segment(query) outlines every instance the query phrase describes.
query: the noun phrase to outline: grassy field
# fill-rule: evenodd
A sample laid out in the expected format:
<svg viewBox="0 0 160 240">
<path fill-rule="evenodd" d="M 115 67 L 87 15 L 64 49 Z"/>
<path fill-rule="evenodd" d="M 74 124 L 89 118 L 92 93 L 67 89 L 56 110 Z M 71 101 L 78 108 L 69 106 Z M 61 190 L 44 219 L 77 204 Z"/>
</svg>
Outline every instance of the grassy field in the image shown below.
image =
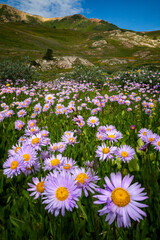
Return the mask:
<svg viewBox="0 0 160 240">
<path fill-rule="evenodd" d="M 114 40 L 109 37 L 109 32 L 96 31 L 88 32 L 81 31 L 69 29 L 55 29 L 49 26 L 38 24 L 14 23 L 0 23 L 0 59 L 11 58 L 18 58 L 21 56 L 29 56 L 31 60 L 40 59 L 43 57 L 47 49 L 49 48 L 53 50 L 53 54 L 55 57 L 64 56 L 79 56 L 87 59 L 93 63 L 100 65 L 104 68 L 111 70 L 124 70 L 131 67 L 137 66 L 141 66 L 145 64 L 158 66 L 160 65 L 159 54 L 159 48 L 150 48 L 139 46 L 135 46 L 131 48 L 127 48 L 120 43 L 122 42 L 118 40 Z M 103 60 L 107 58 L 114 58 L 125 59 L 129 62 L 124 65 L 111 66 L 101 63 L 102 59 Z M 106 40 L 107 44 L 100 48 L 92 47 L 92 43 L 99 40 Z M 139 56 L 134 56 L 135 52 L 139 52 L 137 51 L 144 52 L 149 51 L 150 53 L 148 58 L 144 58 Z M 159 38 L 159 31 L 153 33 L 147 33 L 152 39 L 156 33 L 156 38 Z"/>
<path fill-rule="evenodd" d="M 81 68 L 77 74 L 59 78 L 55 83 L 51 75 L 48 82 L 33 80 L 30 86 L 26 80 L 19 80 L 0 82 L 0 143 L 0 232 L 0 238 L 6 240 L 10 239 L 17 240 L 46 240 L 50 239 L 73 240 L 155 240 L 159 240 L 160 212 L 160 188 L 158 183 L 160 179 L 159 169 L 160 165 L 160 122 L 159 118 L 160 100 L 159 96 L 160 88 L 160 72 L 144 70 L 122 72 L 113 76 L 104 73 L 85 71 Z"/>
</svg>

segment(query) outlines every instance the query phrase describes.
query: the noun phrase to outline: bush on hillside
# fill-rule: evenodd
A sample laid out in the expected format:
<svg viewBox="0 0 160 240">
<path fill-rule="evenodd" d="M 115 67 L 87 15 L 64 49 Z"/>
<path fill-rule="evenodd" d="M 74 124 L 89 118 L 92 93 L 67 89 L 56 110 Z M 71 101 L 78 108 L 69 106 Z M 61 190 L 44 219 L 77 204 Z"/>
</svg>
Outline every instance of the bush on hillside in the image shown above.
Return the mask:
<svg viewBox="0 0 160 240">
<path fill-rule="evenodd" d="M 74 71 L 68 76 L 75 80 L 81 82 L 93 82 L 97 85 L 103 85 L 106 79 L 106 78 L 105 74 L 103 70 L 97 66 L 89 67 L 81 64 L 76 67 L 75 67 Z"/>
<path fill-rule="evenodd" d="M 21 59 L 17 60 L 5 60 L 0 62 L 0 79 L 1 81 L 5 81 L 7 79 L 13 80 L 14 81 L 20 79 L 24 79 L 28 81 L 32 79 L 34 72 L 34 71 L 31 67 L 29 63 L 29 58 L 27 57 L 22 57 Z"/>
<path fill-rule="evenodd" d="M 52 49 L 47 49 L 47 50 L 44 56 L 43 57 L 44 60 L 53 60 L 53 53 Z"/>
</svg>

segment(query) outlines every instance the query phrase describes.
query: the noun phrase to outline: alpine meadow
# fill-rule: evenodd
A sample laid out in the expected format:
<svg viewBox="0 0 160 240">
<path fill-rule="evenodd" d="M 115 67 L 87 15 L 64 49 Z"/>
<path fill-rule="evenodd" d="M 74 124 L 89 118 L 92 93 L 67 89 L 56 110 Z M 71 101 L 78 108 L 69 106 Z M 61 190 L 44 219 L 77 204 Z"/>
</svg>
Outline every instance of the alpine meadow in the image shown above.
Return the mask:
<svg viewBox="0 0 160 240">
<path fill-rule="evenodd" d="M 47 18 L 23 12 L 6 4 L 0 4 L 0 155 L 0 240 L 131 240 L 158 240 L 160 223 L 160 72 L 160 30 L 139 32 L 123 29 L 107 21 L 94 18 L 88 18 L 80 14 L 62 17 Z"/>
</svg>

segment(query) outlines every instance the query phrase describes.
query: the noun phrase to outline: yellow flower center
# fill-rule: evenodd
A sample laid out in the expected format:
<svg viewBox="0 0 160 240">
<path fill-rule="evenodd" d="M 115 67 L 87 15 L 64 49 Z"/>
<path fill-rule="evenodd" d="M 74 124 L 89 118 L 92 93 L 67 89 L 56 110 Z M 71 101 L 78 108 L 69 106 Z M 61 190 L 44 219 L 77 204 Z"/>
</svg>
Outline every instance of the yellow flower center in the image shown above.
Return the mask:
<svg viewBox="0 0 160 240">
<path fill-rule="evenodd" d="M 55 146 L 54 145 L 53 150 L 55 150 L 59 147 Z"/>
<path fill-rule="evenodd" d="M 15 149 L 15 153 L 17 153 L 17 151 L 18 151 L 22 148 L 20 147 L 16 147 Z"/>
<path fill-rule="evenodd" d="M 48 100 L 51 100 L 53 98 L 50 96 L 49 95 Z"/>
<path fill-rule="evenodd" d="M 79 174 L 78 174 L 75 180 L 77 180 L 77 185 L 79 182 L 83 184 L 85 183 L 85 179 L 88 179 L 88 177 L 85 173 L 81 173 Z"/>
<path fill-rule="evenodd" d="M 149 138 L 149 141 L 152 142 L 154 141 L 154 138 Z"/>
<path fill-rule="evenodd" d="M 142 133 L 145 137 L 147 133 L 147 132 L 146 131 Z"/>
<path fill-rule="evenodd" d="M 160 147 L 160 141 L 158 141 L 157 145 Z"/>
<path fill-rule="evenodd" d="M 109 138 L 113 138 L 114 140 L 115 136 L 113 135 L 108 135 Z"/>
<path fill-rule="evenodd" d="M 34 123 L 31 123 L 30 126 L 33 127 L 34 125 Z"/>
<path fill-rule="evenodd" d="M 58 109 L 61 109 L 63 107 L 59 106 L 58 105 Z"/>
<path fill-rule="evenodd" d="M 105 130 L 109 131 L 112 129 L 108 128 Z"/>
<path fill-rule="evenodd" d="M 92 118 L 91 123 L 95 123 L 95 120 L 93 119 Z"/>
<path fill-rule="evenodd" d="M 59 201 L 63 201 L 66 200 L 69 194 L 69 190 L 68 192 L 67 188 L 63 187 L 59 187 L 56 191 L 56 197 Z"/>
<path fill-rule="evenodd" d="M 110 152 L 110 150 L 107 146 L 106 148 L 103 148 L 102 151 L 103 154 L 106 154 Z"/>
<path fill-rule="evenodd" d="M 24 126 L 21 124 L 19 124 L 19 128 L 22 128 Z"/>
<path fill-rule="evenodd" d="M 70 167 L 70 164 L 67 163 L 65 167 L 64 165 L 63 168 L 66 170 L 70 169 L 71 165 Z"/>
<path fill-rule="evenodd" d="M 60 164 L 60 160 L 55 158 L 56 159 L 51 160 L 51 166 L 58 166 L 56 165 Z"/>
<path fill-rule="evenodd" d="M 32 140 L 32 144 L 38 144 L 39 142 L 39 138 L 37 137 L 33 139 Z"/>
<path fill-rule="evenodd" d="M 127 190 L 117 187 L 119 188 L 116 188 L 112 191 L 111 198 L 114 204 L 118 206 L 119 207 L 123 207 L 127 205 L 128 203 L 129 205 L 129 203 L 131 199 L 130 200 L 130 195 Z"/>
<path fill-rule="evenodd" d="M 40 182 L 36 185 L 36 190 L 41 193 L 43 193 L 45 189 L 44 186 L 44 181 Z"/>
<path fill-rule="evenodd" d="M 29 154 L 25 154 L 23 155 L 24 161 L 29 161 L 30 159 L 30 155 Z"/>
<path fill-rule="evenodd" d="M 124 150 L 121 154 L 122 157 L 127 157 L 128 155 L 129 154 L 125 151 Z"/>
<path fill-rule="evenodd" d="M 38 111 L 39 111 L 39 107 L 36 107 L 35 110 Z"/>
<path fill-rule="evenodd" d="M 11 166 L 12 171 L 13 170 L 17 168 L 19 164 L 19 162 L 15 160 L 16 161 L 12 161 Z"/>
<path fill-rule="evenodd" d="M 23 115 L 23 112 L 20 112 L 20 115 Z"/>
<path fill-rule="evenodd" d="M 24 138 L 21 138 L 21 141 L 24 141 Z"/>
<path fill-rule="evenodd" d="M 72 136 L 70 139 L 69 137 L 69 141 L 73 143 L 75 142 L 75 140 Z"/>
<path fill-rule="evenodd" d="M 33 128 L 32 127 L 31 132 L 34 132 L 36 130 Z"/>
</svg>

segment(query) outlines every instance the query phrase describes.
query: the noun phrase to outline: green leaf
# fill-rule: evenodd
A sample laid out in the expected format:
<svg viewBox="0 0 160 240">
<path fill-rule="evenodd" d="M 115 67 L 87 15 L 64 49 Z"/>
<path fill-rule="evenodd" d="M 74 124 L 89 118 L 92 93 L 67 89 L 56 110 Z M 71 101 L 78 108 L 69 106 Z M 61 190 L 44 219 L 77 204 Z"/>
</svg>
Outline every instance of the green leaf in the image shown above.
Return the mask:
<svg viewBox="0 0 160 240">
<path fill-rule="evenodd" d="M 77 203 L 78 207 L 79 207 L 83 214 L 85 219 L 86 219 L 87 222 L 88 220 L 88 219 L 85 211 L 83 206 L 82 206 L 80 201 L 78 202 Z"/>
<path fill-rule="evenodd" d="M 139 138 L 137 142 L 138 143 L 138 147 L 140 147 L 144 145 L 144 142 Z"/>
<path fill-rule="evenodd" d="M 129 169 L 132 173 L 132 171 L 139 171 L 139 169 L 138 158 L 136 154 L 134 158 L 135 159 L 130 160 L 128 165 L 129 167 Z"/>
<path fill-rule="evenodd" d="M 24 190 L 22 192 L 24 196 L 28 199 L 30 199 L 28 191 Z"/>
</svg>

